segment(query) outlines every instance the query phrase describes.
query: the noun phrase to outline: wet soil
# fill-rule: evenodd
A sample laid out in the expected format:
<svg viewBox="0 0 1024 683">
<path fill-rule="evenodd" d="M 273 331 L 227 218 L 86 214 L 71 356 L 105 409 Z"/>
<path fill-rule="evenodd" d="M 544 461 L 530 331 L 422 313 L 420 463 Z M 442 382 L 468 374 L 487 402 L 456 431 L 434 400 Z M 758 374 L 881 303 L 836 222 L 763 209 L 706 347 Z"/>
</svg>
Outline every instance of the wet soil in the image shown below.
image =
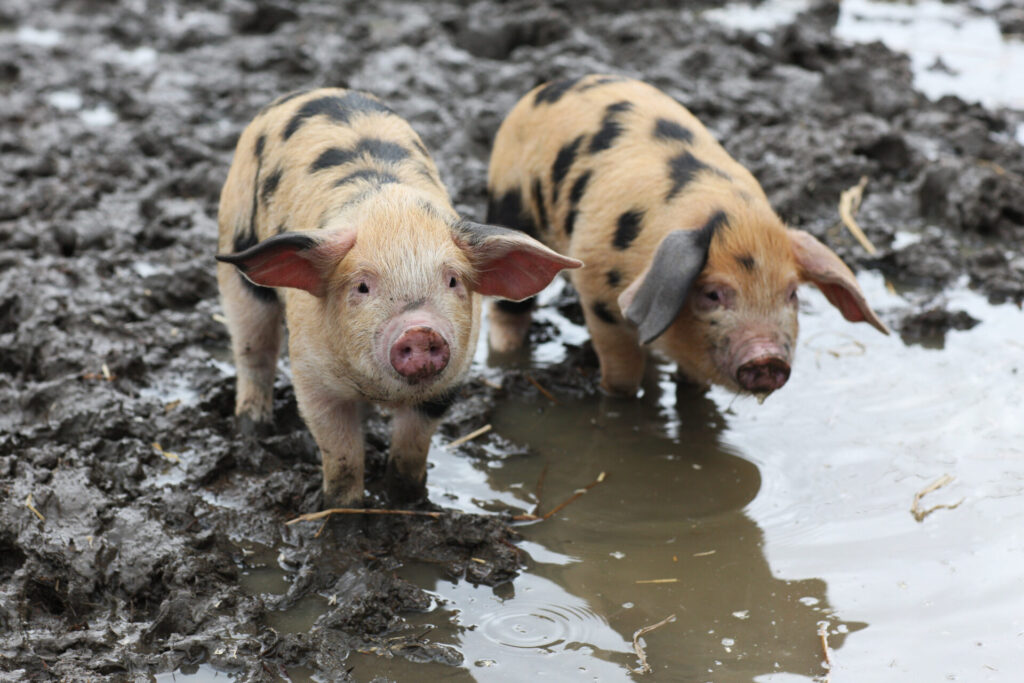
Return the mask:
<svg viewBox="0 0 1024 683">
<path fill-rule="evenodd" d="M 267 438 L 241 438 L 232 423 L 233 381 L 214 277 L 216 203 L 236 137 L 251 116 L 272 97 L 297 88 L 338 85 L 372 90 L 408 119 L 430 147 L 461 212 L 482 218 L 488 147 L 500 120 L 520 95 L 543 80 L 594 71 L 622 73 L 652 81 L 691 108 L 758 177 L 783 218 L 825 240 L 855 268 L 879 270 L 917 309 L 880 312 L 910 342 L 972 324 L 966 313 L 944 310 L 943 288 L 964 280 L 995 302 L 1024 300 L 1024 155 L 1018 141 L 1021 112 L 987 110 L 949 96 L 933 103 L 914 91 L 908 59 L 878 45 L 846 45 L 830 35 L 836 14 L 827 3 L 764 35 L 707 25 L 698 15 L 645 2 L 622 14 L 617 3 L 363 3 L 9 1 L 0 10 L 0 485 L 0 679 L 128 679 L 205 662 L 247 680 L 277 680 L 294 666 L 344 681 L 349 653 L 383 648 L 413 661 L 458 664 L 462 655 L 406 624 L 406 615 L 432 608 L 430 596 L 395 572 L 407 563 L 437 565 L 448 578 L 492 585 L 513 580 L 522 563 L 511 518 L 446 512 L 439 517 L 336 518 L 327 524 L 284 522 L 320 508 L 318 454 L 298 415 L 286 371 L 276 386 L 276 432 Z M 479 367 L 441 430 L 442 442 L 483 425 L 499 402 L 538 391 L 520 369 L 505 372 L 500 391 Z M 595 394 L 595 361 L 586 348 L 572 347 L 566 360 L 535 377 L 551 390 L 583 397 Z M 837 222 L 838 194 L 869 177 L 859 221 L 880 252 L 869 257 Z M 369 505 L 388 505 L 378 487 L 387 448 L 386 416 L 367 417 Z M 311 627 L 292 634 L 270 626 L 274 613 L 309 598 L 322 601 L 324 613 Z M 246 590 L 245 579 L 269 561 L 288 571 L 288 585 L 279 595 Z M 496 437 L 461 447 L 462 457 L 479 459 L 525 452 L 528 446 Z M 533 337 L 558 340 L 560 330 L 537 324 Z M 572 317 L 572 296 L 556 303 Z"/>
</svg>

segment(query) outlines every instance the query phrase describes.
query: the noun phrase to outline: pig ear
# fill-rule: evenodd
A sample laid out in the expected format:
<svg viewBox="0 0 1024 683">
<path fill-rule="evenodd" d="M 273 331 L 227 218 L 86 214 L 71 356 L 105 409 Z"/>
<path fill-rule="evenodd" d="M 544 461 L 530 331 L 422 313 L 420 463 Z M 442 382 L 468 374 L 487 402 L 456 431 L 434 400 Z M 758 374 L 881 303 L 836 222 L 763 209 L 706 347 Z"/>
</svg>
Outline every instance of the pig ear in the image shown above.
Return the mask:
<svg viewBox="0 0 1024 683">
<path fill-rule="evenodd" d="M 467 254 L 476 271 L 477 280 L 475 289 L 478 293 L 518 301 L 528 298 L 543 290 L 562 269 L 582 267 L 581 261 L 561 255 L 520 231 L 466 221 L 461 221 L 454 230 L 455 241 Z"/>
<path fill-rule="evenodd" d="M 668 328 L 678 315 L 694 282 L 706 263 L 711 234 L 703 230 L 676 230 L 669 233 L 660 243 L 650 266 L 618 296 L 618 304 L 625 318 L 636 325 L 641 343 L 646 344 L 656 339 Z"/>
<path fill-rule="evenodd" d="M 334 266 L 345 256 L 355 243 L 355 232 L 329 234 L 321 238 L 299 233 L 286 233 L 269 238 L 241 252 L 229 254 L 217 254 L 216 260 L 235 265 L 246 278 L 257 285 L 268 287 L 291 287 L 304 290 L 320 298 L 326 294 L 327 279 Z"/>
<path fill-rule="evenodd" d="M 849 322 L 867 322 L 883 333 L 888 335 L 890 331 L 869 306 L 863 293 L 852 272 L 839 258 L 836 254 L 812 235 L 804 231 L 789 229 L 788 232 L 794 255 L 803 276 L 815 284 L 825 295 L 831 304 L 837 308 Z"/>
</svg>

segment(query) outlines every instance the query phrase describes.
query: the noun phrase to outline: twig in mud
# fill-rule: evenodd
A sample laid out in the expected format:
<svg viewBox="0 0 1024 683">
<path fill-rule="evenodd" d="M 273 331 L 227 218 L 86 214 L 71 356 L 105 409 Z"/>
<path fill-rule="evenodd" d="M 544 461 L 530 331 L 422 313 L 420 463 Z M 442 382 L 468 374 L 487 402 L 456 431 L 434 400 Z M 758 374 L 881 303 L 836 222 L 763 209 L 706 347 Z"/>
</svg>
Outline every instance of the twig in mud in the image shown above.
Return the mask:
<svg viewBox="0 0 1024 683">
<path fill-rule="evenodd" d="M 153 442 L 152 447 L 159 453 L 167 459 L 175 463 L 180 463 L 180 458 L 177 454 L 165 451 L 162 447 L 158 442 Z"/>
<path fill-rule="evenodd" d="M 595 480 L 586 486 L 577 490 L 574 494 L 541 517 L 542 519 L 547 520 L 561 510 L 579 498 L 597 485 L 604 481 L 606 474 L 602 471 Z"/>
<path fill-rule="evenodd" d="M 938 504 L 927 509 L 921 510 L 920 503 L 924 496 L 946 486 L 954 481 L 954 477 L 948 474 L 944 475 L 921 490 L 914 495 L 911 511 L 916 521 L 920 522 L 934 511 L 941 509 L 954 509 L 963 503 L 965 499 L 961 498 L 958 502 L 951 504 Z"/>
<path fill-rule="evenodd" d="M 101 370 L 104 378 L 109 382 L 113 381 L 114 378 L 107 364 L 103 363 L 101 367 Z"/>
<path fill-rule="evenodd" d="M 828 623 L 823 621 L 818 623 L 818 629 L 817 633 L 820 639 L 824 655 L 824 660 L 828 668 L 831 669 L 833 664 L 828 643 Z"/>
<path fill-rule="evenodd" d="M 441 518 L 445 513 L 443 512 L 408 510 L 398 510 L 363 508 L 330 508 L 319 512 L 302 514 L 297 517 L 285 522 L 286 526 L 303 521 L 312 521 L 324 518 L 336 514 L 359 515 L 387 515 L 410 516 L 424 516 L 434 518 Z"/>
<path fill-rule="evenodd" d="M 32 495 L 30 492 L 27 497 L 25 502 L 25 506 L 41 521 L 45 521 L 45 518 L 43 514 L 39 512 L 37 508 L 33 504 L 32 499 Z"/>
<path fill-rule="evenodd" d="M 662 579 L 635 580 L 635 584 L 660 584 L 677 583 L 679 578 L 666 578 Z"/>
<path fill-rule="evenodd" d="M 602 471 L 594 481 L 582 488 L 577 490 L 568 498 L 551 510 L 543 515 L 528 513 L 513 516 L 512 521 L 536 521 L 547 520 L 565 507 L 579 498 L 591 489 L 605 480 L 606 473 Z"/>
<path fill-rule="evenodd" d="M 558 406 L 558 402 L 554 395 L 529 374 L 526 374 L 525 377 L 538 391 L 554 404 Z"/>
<path fill-rule="evenodd" d="M 488 424 L 447 444 L 446 448 L 451 449 L 489 432 L 492 428 L 492 424 Z"/>
<path fill-rule="evenodd" d="M 868 253 L 870 255 L 876 255 L 877 250 L 867 237 L 855 219 L 855 215 L 859 208 L 868 179 L 867 176 L 862 176 L 858 184 L 842 192 L 840 197 L 838 209 L 842 222 Z"/>
<path fill-rule="evenodd" d="M 695 553 L 691 556 L 695 557 L 703 557 L 713 555 L 718 551 L 714 550 L 710 550 L 708 551 L 704 551 L 696 553 Z"/>
<path fill-rule="evenodd" d="M 634 672 L 639 674 L 650 673 L 652 670 L 648 663 L 644 647 L 640 644 L 639 639 L 645 634 L 676 620 L 676 614 L 672 615 L 655 624 L 640 628 L 633 635 L 632 639 L 634 650 L 638 658 L 640 666 L 638 669 L 634 669 Z"/>
</svg>

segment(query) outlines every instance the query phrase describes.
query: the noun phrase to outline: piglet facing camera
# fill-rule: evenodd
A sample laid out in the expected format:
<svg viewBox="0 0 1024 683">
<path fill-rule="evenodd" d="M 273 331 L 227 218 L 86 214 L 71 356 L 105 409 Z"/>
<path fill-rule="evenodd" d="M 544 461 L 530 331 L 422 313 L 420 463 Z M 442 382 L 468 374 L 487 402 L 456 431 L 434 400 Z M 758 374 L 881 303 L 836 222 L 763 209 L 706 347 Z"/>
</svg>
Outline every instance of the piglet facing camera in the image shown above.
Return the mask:
<svg viewBox="0 0 1024 683">
<path fill-rule="evenodd" d="M 612 394 L 635 395 L 642 378 L 647 346 L 675 362 L 684 375 L 699 385 L 719 384 L 738 392 L 764 396 L 782 387 L 789 378 L 797 336 L 797 287 L 802 283 L 814 283 L 849 322 L 867 322 L 888 335 L 888 330 L 868 304 L 851 270 L 827 247 L 807 232 L 788 229 L 773 211 L 760 185 L 746 169 L 733 160 L 697 119 L 676 101 L 646 83 L 615 76 L 592 75 L 540 85 L 519 101 L 499 128 L 489 166 L 489 221 L 518 229 L 587 264 L 571 274 L 601 366 L 602 387 Z M 508 352 L 522 344 L 530 315 L 527 307 L 496 302 L 491 327 L 491 347 Z"/>
<path fill-rule="evenodd" d="M 370 401 L 389 407 L 393 421 L 387 473 L 392 498 L 406 500 L 423 496 L 430 438 L 468 371 L 479 330 L 481 294 L 518 300 L 537 294 L 561 269 L 580 267 L 580 261 L 562 256 L 522 232 L 461 219 L 455 212 L 435 166 L 418 136 L 405 121 L 371 95 L 336 88 L 283 96 L 259 113 L 242 134 L 221 196 L 218 279 L 237 370 L 236 414 L 241 425 L 271 423 L 272 389 L 282 337 L 282 322 L 287 322 L 293 381 L 300 412 L 322 452 L 324 503 L 329 506 L 360 506 L 363 498 L 364 450 L 361 422 L 361 404 Z"/>
</svg>

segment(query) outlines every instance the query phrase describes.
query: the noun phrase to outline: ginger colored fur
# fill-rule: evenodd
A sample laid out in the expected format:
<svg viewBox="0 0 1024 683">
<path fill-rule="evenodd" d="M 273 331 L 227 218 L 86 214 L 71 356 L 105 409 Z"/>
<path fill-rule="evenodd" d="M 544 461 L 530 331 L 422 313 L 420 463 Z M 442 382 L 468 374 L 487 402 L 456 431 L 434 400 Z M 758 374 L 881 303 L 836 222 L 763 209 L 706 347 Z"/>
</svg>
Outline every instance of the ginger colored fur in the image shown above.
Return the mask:
<svg viewBox="0 0 1024 683">
<path fill-rule="evenodd" d="M 540 85 L 518 102 L 500 127 L 491 156 L 488 185 L 492 208 L 510 197 L 520 200 L 523 209 L 518 218 L 506 211 L 500 217 L 513 227 L 537 233 L 539 238 L 559 252 L 586 262 L 586 267 L 571 273 L 601 365 L 603 388 L 614 393 L 635 394 L 643 371 L 644 355 L 634 325 L 625 320 L 617 300 L 632 283 L 644 275 L 663 239 L 674 230 L 699 230 L 719 215 L 722 219 L 711 240 L 706 263 L 674 323 L 650 345 L 674 361 L 693 382 L 718 383 L 739 391 L 730 366 L 738 352 L 730 346 L 728 329 L 736 324 L 766 333 L 791 355 L 797 332 L 795 296 L 790 296 L 797 282 L 810 280 L 791 248 L 790 233 L 769 205 L 766 195 L 752 174 L 735 161 L 688 110 L 649 84 L 614 76 L 593 75 Z M 695 305 L 696 295 L 717 283 L 735 289 L 736 309 L 709 313 Z M 523 326 L 510 320 L 492 327 L 492 344 L 507 349 L 521 343 Z"/>
</svg>

